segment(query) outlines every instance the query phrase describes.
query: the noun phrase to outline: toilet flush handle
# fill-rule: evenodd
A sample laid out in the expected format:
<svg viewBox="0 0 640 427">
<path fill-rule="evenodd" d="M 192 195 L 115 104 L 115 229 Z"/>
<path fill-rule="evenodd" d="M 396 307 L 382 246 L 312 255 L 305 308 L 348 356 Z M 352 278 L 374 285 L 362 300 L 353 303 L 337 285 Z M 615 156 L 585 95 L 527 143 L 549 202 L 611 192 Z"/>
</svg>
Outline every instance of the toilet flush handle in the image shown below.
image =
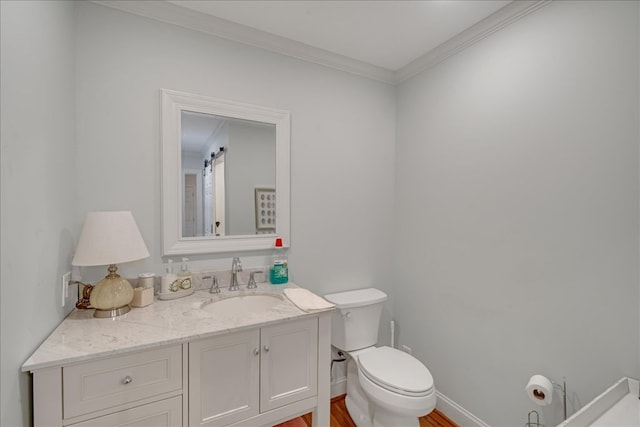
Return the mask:
<svg viewBox="0 0 640 427">
<path fill-rule="evenodd" d="M 344 312 L 343 317 L 348 318 L 352 317 L 351 316 L 351 312 L 350 311 L 345 313 Z"/>
</svg>

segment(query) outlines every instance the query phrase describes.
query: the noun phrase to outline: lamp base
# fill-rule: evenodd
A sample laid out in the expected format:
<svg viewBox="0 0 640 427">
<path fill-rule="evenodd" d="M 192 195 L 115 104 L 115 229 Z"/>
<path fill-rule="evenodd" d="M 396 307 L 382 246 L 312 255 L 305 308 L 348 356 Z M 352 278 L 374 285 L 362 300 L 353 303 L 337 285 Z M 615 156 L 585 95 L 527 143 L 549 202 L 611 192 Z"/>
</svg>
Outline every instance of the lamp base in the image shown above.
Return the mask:
<svg viewBox="0 0 640 427">
<path fill-rule="evenodd" d="M 125 314 L 131 310 L 130 303 L 132 301 L 134 293 L 133 289 L 128 281 L 117 274 L 117 267 L 113 264 L 109 266 L 109 274 L 94 286 L 90 295 L 90 305 L 96 309 L 94 317 L 99 318 L 111 318 Z"/>
<path fill-rule="evenodd" d="M 119 316 L 128 313 L 131 309 L 130 305 L 126 305 L 118 308 L 108 309 L 95 309 L 94 317 L 99 318 L 111 318 Z"/>
</svg>

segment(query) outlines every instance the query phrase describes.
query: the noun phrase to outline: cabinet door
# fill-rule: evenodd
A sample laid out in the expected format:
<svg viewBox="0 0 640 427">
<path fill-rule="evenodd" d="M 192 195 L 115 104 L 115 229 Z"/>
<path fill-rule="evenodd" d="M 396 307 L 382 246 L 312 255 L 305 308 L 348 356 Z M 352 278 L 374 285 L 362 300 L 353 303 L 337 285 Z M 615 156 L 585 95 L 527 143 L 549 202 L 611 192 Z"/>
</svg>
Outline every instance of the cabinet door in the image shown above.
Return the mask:
<svg viewBox="0 0 640 427">
<path fill-rule="evenodd" d="M 288 323 L 265 327 L 261 329 L 261 339 L 262 349 L 260 383 L 260 407 L 262 412 L 277 408 L 310 397 L 317 395 L 317 341 L 318 329 L 317 317 Z"/>
<path fill-rule="evenodd" d="M 223 426 L 258 414 L 259 410 L 259 330 L 252 330 L 193 342 L 189 343 L 189 425 Z"/>
<path fill-rule="evenodd" d="M 172 398 L 133 408 L 105 416 L 96 418 L 73 425 L 73 427 L 174 427 L 182 425 L 182 396 L 177 396 Z"/>
</svg>

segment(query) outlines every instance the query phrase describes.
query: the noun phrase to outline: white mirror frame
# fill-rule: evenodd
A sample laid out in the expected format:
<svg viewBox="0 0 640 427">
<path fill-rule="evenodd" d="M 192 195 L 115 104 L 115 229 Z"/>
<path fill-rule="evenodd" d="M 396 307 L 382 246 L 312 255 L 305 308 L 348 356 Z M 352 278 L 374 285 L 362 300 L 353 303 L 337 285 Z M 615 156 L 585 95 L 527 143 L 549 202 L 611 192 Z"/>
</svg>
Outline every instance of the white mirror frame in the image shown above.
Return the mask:
<svg viewBox="0 0 640 427">
<path fill-rule="evenodd" d="M 188 254 L 198 254 L 272 249 L 274 245 L 274 236 L 282 237 L 284 246 L 288 247 L 290 240 L 290 113 L 286 111 L 165 89 L 161 89 L 161 159 L 162 249 L 165 256 Z M 193 111 L 222 116 L 272 124 L 276 125 L 276 169 L 277 213 L 275 234 L 207 237 L 181 237 L 182 211 L 180 202 L 181 144 L 181 114 L 183 110 Z"/>
</svg>

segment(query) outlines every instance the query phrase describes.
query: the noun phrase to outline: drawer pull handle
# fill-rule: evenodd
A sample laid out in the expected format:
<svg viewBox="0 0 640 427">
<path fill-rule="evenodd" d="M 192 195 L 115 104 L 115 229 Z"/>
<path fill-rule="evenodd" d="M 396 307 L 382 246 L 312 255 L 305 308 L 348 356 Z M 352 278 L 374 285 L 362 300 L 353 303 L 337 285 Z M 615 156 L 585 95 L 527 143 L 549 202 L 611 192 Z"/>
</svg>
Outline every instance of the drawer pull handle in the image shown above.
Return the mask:
<svg viewBox="0 0 640 427">
<path fill-rule="evenodd" d="M 269 346 L 267 345 L 264 346 L 264 351 L 267 352 L 269 352 Z"/>
<path fill-rule="evenodd" d="M 253 352 L 256 356 L 260 354 L 258 353 L 260 353 L 258 348 L 254 348 Z"/>
<path fill-rule="evenodd" d="M 126 385 L 126 384 L 130 384 L 133 380 L 130 376 L 126 376 L 123 380 L 122 382 Z"/>
</svg>

